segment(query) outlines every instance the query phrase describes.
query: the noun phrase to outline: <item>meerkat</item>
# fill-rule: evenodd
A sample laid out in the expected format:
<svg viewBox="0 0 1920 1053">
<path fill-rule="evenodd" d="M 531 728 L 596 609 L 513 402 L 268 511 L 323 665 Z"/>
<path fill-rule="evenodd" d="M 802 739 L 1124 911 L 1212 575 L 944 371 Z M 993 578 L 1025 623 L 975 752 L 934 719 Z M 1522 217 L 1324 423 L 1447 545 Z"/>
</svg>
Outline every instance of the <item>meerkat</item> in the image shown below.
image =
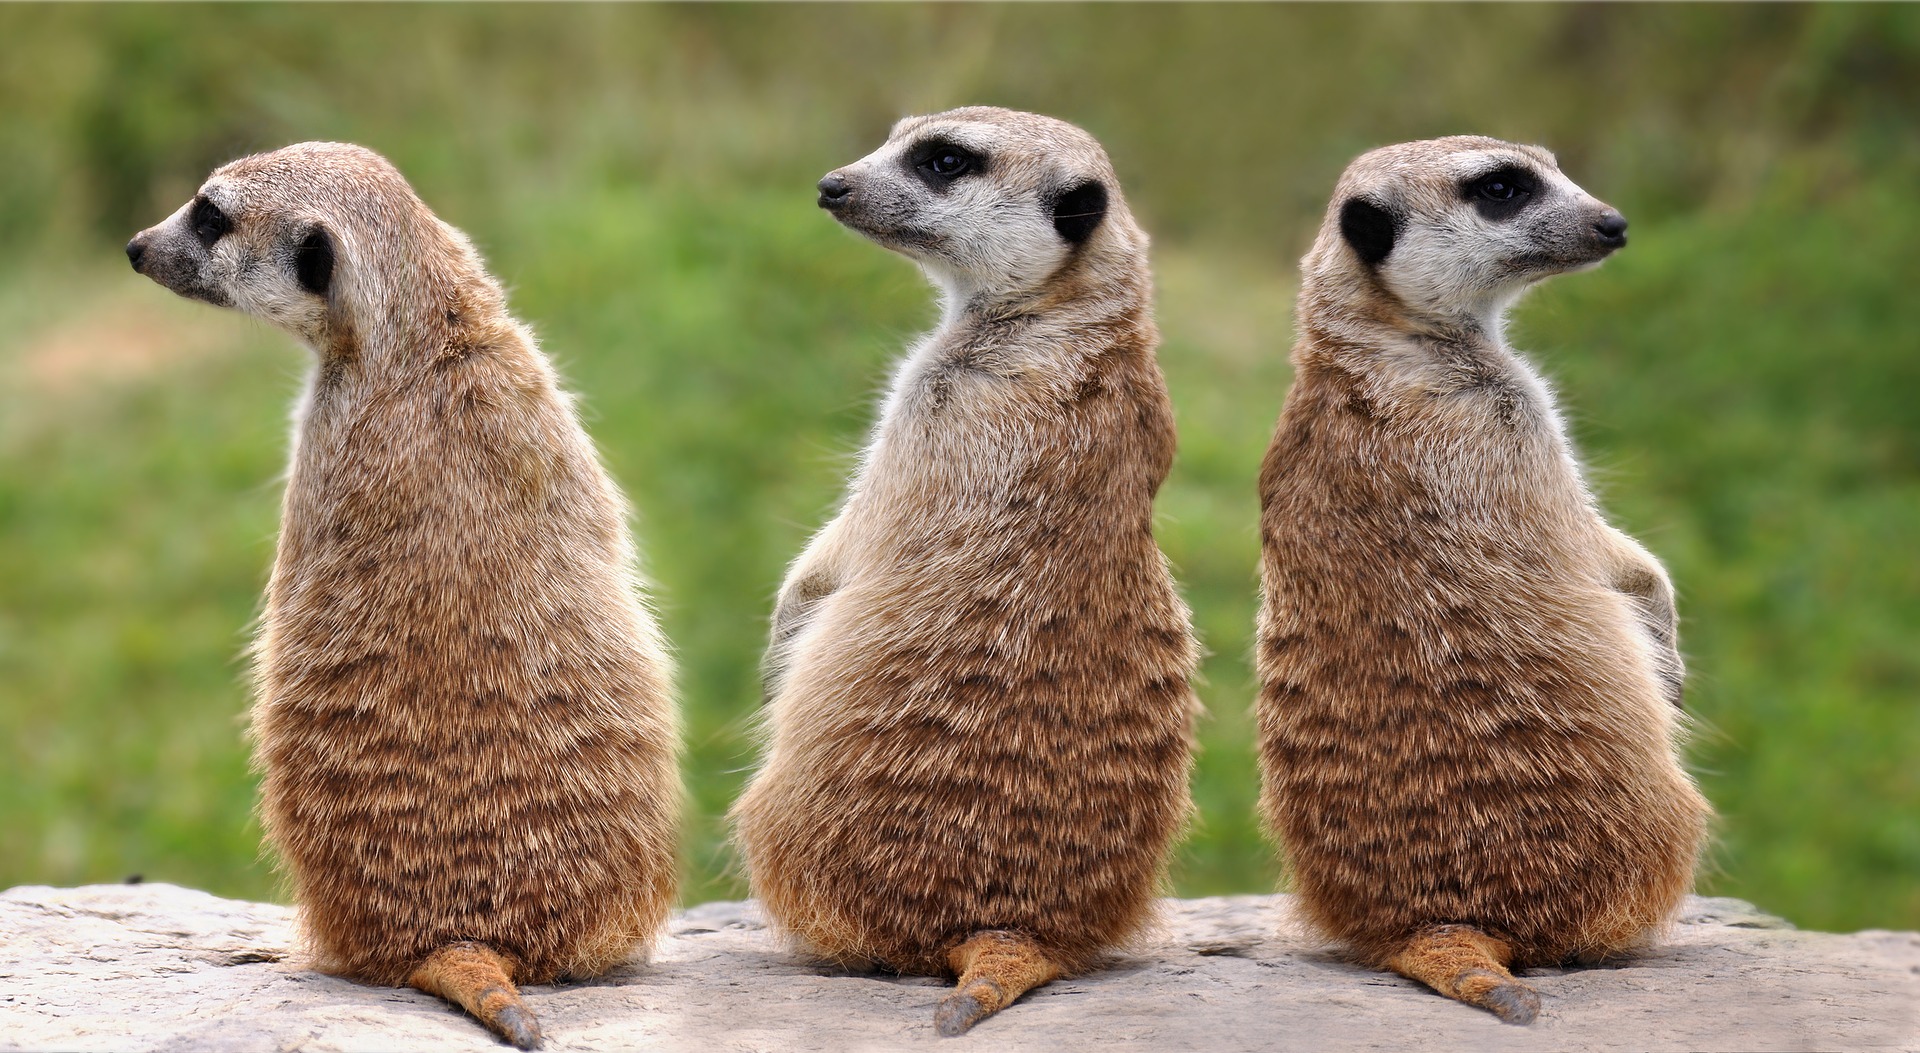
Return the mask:
<svg viewBox="0 0 1920 1053">
<path fill-rule="evenodd" d="M 1603 519 L 1579 469 L 1546 385 L 1503 340 L 1503 314 L 1523 291 L 1549 275 L 1593 267 L 1625 243 L 1626 219 L 1570 182 L 1547 151 L 1486 138 L 1458 137 L 1386 147 L 1363 155 L 1342 176 L 1315 245 L 1303 261 L 1293 384 L 1261 473 L 1263 565 L 1257 664 L 1264 815 L 1282 845 L 1305 917 L 1371 966 L 1388 968 L 1516 1024 L 1533 1020 L 1540 1000 L 1509 968 L 1602 960 L 1640 947 L 1655 935 L 1688 893 L 1709 810 L 1676 756 L 1682 676 L 1673 589 L 1659 561 Z"/>
<path fill-rule="evenodd" d="M 934 1013 L 939 1034 L 958 1035 L 1039 984 L 1085 969 L 1148 923 L 1171 844 L 1186 820 L 1196 644 L 1166 561 L 1152 537 L 1152 503 L 1175 448 L 1171 406 L 1156 360 L 1146 238 L 1129 213 L 1105 150 L 1080 128 L 1043 116 L 976 106 L 900 121 L 878 151 L 821 179 L 819 204 L 847 227 L 918 262 L 942 295 L 942 319 L 900 364 L 843 507 L 790 568 L 771 623 L 767 757 L 732 814 L 753 888 L 774 923 L 809 950 L 836 962 L 959 979 Z"/>
<path fill-rule="evenodd" d="M 311 348 L 319 363 L 298 406 L 277 551 L 253 658 L 258 693 L 251 719 L 265 833 L 289 879 L 318 969 L 369 984 L 415 987 L 457 1003 L 514 1046 L 538 1048 L 541 1030 L 515 986 L 597 974 L 645 946 L 664 921 L 675 885 L 679 789 L 669 660 L 651 614 L 640 602 L 626 509 L 529 331 L 508 315 L 502 292 L 467 239 L 435 216 L 385 158 L 358 146 L 311 142 L 237 160 L 213 172 L 189 203 L 127 244 L 134 269 L 181 295 L 263 318 Z"/>
</svg>

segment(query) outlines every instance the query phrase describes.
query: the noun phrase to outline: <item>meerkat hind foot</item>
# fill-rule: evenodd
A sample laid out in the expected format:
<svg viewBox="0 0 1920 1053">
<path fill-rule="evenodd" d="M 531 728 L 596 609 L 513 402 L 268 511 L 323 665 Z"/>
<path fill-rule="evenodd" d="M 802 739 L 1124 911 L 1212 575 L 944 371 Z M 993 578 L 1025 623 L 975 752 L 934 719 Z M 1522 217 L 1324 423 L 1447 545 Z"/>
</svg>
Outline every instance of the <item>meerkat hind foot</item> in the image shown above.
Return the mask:
<svg viewBox="0 0 1920 1053">
<path fill-rule="evenodd" d="M 1012 1003 L 1029 990 L 1061 976 L 1061 971 L 1031 939 L 1001 931 L 988 931 L 975 934 L 949 953 L 949 963 L 959 978 L 957 990 L 945 997 L 935 1011 L 936 1031 L 945 1038 L 964 1034 L 982 1019 Z"/>
<path fill-rule="evenodd" d="M 500 1038 L 521 1050 L 539 1050 L 544 1041 L 537 1019 L 523 1001 L 511 978 L 512 968 L 508 960 L 490 948 L 477 942 L 460 942 L 436 950 L 409 976 L 409 985 L 459 1005 Z"/>
<path fill-rule="evenodd" d="M 1537 991 L 1513 977 L 1508 968 L 1513 952 L 1509 944 L 1468 925 L 1435 925 L 1418 931 L 1387 963 L 1391 969 L 1448 997 L 1487 1009 L 1507 1023 L 1521 1025 L 1533 1023 L 1541 1005 Z"/>
</svg>

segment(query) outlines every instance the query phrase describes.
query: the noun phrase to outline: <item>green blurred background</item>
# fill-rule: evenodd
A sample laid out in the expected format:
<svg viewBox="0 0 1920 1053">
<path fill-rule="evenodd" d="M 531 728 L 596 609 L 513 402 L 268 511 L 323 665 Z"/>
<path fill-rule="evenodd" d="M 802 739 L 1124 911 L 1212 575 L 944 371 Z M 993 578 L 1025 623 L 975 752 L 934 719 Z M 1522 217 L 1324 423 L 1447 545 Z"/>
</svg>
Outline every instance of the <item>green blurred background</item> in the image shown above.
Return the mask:
<svg viewBox="0 0 1920 1053">
<path fill-rule="evenodd" d="M 1511 335 L 1555 379 L 1592 476 L 1615 520 L 1667 560 L 1681 591 L 1698 729 L 1690 759 L 1722 818 L 1702 890 L 1746 897 L 1807 927 L 1920 927 L 1920 265 L 1920 7 L 1686 6 L 53 7 L 0 5 L 0 838 L 0 885 L 160 879 L 250 898 L 278 895 L 260 852 L 242 736 L 244 644 L 271 558 L 289 410 L 309 355 L 262 324 L 175 299 L 125 267 L 124 239 L 183 203 L 211 167 L 238 154 L 314 137 L 357 140 L 389 155 L 444 218 L 469 232 L 583 400 L 591 431 L 630 496 L 666 626 L 680 655 L 693 811 L 685 852 L 688 901 L 744 894 L 719 819 L 753 763 L 758 651 L 782 568 L 831 510 L 894 355 L 935 317 L 931 295 L 912 266 L 839 229 L 813 205 L 815 179 L 876 146 L 895 117 L 977 101 L 1038 110 L 1081 123 L 1108 144 L 1135 212 L 1154 235 L 1165 365 L 1183 430 L 1159 525 L 1207 646 L 1197 824 L 1175 867 L 1183 895 L 1266 890 L 1277 870 L 1253 819 L 1249 651 L 1257 555 L 1255 473 L 1286 387 L 1293 271 L 1345 161 L 1382 142 L 1472 131 L 1550 145 L 1573 178 L 1632 218 L 1633 245 L 1598 272 L 1553 281 L 1520 307 Z"/>
</svg>

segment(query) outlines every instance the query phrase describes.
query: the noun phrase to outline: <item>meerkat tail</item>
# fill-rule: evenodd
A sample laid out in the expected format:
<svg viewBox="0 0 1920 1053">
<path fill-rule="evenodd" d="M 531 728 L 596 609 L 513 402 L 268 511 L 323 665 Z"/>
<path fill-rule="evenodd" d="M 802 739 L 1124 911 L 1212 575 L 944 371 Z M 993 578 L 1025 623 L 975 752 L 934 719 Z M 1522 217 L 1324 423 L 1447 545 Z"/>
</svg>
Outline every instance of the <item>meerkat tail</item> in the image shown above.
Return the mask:
<svg viewBox="0 0 1920 1053">
<path fill-rule="evenodd" d="M 1012 1003 L 1027 991 L 1061 976 L 1061 971 L 1032 940 L 1002 930 L 977 933 L 949 953 L 949 962 L 959 978 L 957 989 L 942 1000 L 935 1013 L 936 1029 L 941 1036 L 950 1037 L 965 1033 L 980 1020 Z"/>
<path fill-rule="evenodd" d="M 465 1009 L 488 1029 L 521 1050 L 540 1050 L 543 1041 L 538 1021 L 523 1002 L 511 978 L 510 960 L 483 944 L 469 941 L 448 945 L 433 952 L 412 973 L 407 982 L 415 988 L 443 998 Z"/>
<path fill-rule="evenodd" d="M 1387 963 L 1388 967 L 1451 998 L 1489 1010 L 1507 1023 L 1523 1025 L 1533 1022 L 1541 1006 L 1535 989 L 1514 978 L 1507 968 L 1512 959 L 1511 945 L 1469 925 L 1434 925 L 1418 931 Z"/>
</svg>

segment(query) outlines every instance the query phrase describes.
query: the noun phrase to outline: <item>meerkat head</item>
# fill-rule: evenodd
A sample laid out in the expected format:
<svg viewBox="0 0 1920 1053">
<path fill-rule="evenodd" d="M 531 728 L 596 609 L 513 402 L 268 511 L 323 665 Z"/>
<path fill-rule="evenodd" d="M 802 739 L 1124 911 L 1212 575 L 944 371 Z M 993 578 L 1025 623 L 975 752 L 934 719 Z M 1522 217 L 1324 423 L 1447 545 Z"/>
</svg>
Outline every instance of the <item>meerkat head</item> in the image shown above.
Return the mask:
<svg viewBox="0 0 1920 1053">
<path fill-rule="evenodd" d="M 350 298 L 366 306 L 397 294 L 401 275 L 422 279 L 432 259 L 458 258 L 467 248 L 463 237 L 434 218 L 396 169 L 380 155 L 359 146 L 337 143 L 303 143 L 233 161 L 212 173 L 192 199 L 167 219 L 135 235 L 125 248 L 134 269 L 182 296 L 237 310 L 270 322 L 318 349 L 346 322 L 339 307 Z"/>
<path fill-rule="evenodd" d="M 861 160 L 831 172 L 819 182 L 819 204 L 845 226 L 920 263 L 932 279 L 957 298 L 1016 296 L 1039 288 L 1071 262 L 1143 259 L 1146 240 L 1128 213 L 1111 164 L 1101 145 L 1083 130 L 1054 118 L 990 107 L 970 107 L 899 121 L 882 147 Z"/>
<path fill-rule="evenodd" d="M 1355 273 L 1373 280 L 1354 287 L 1383 289 L 1411 312 L 1452 322 L 1471 321 L 1493 332 L 1503 311 L 1532 284 L 1552 275 L 1594 266 L 1626 243 L 1627 220 L 1567 178 L 1547 150 L 1482 137 L 1461 136 L 1387 146 L 1362 155 L 1343 173 L 1317 244 L 1304 265 L 1309 277 L 1349 284 Z"/>
</svg>

